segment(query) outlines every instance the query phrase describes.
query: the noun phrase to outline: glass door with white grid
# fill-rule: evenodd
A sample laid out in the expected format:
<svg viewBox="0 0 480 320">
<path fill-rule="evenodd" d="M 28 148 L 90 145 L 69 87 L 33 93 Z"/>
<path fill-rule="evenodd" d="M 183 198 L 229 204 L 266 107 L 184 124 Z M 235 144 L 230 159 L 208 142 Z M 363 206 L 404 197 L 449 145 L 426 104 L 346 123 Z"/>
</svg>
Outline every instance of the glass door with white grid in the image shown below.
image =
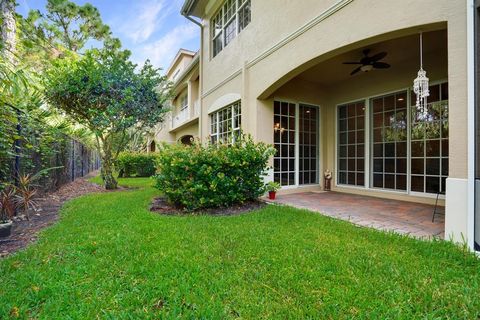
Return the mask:
<svg viewBox="0 0 480 320">
<path fill-rule="evenodd" d="M 303 104 L 297 104 L 288 102 L 274 101 L 274 143 L 276 151 L 274 158 L 274 181 L 280 183 L 283 187 L 315 184 L 319 184 L 318 163 L 319 159 L 318 152 L 319 112 L 317 107 Z"/>
</svg>

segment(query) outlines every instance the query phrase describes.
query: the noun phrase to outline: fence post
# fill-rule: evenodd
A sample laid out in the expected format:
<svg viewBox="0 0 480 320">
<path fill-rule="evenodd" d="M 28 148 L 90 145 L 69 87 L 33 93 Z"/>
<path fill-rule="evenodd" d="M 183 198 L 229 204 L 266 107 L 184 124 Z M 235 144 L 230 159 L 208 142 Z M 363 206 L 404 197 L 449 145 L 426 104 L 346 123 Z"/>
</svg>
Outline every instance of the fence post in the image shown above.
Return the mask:
<svg viewBox="0 0 480 320">
<path fill-rule="evenodd" d="M 79 144 L 81 145 L 81 175 L 83 178 L 84 174 L 84 147 L 83 143 Z"/>
<path fill-rule="evenodd" d="M 14 172 L 14 180 L 15 186 L 17 186 L 18 188 L 20 169 L 20 159 L 21 141 L 20 136 L 21 138 L 21 133 L 22 129 L 21 124 L 21 115 L 19 110 L 17 110 L 17 123 L 16 128 L 18 137 L 15 141 L 14 146 L 15 155 Z"/>
<path fill-rule="evenodd" d="M 71 181 L 74 181 L 75 179 L 75 141 L 76 140 L 72 139 L 72 143 L 71 160 Z"/>
</svg>

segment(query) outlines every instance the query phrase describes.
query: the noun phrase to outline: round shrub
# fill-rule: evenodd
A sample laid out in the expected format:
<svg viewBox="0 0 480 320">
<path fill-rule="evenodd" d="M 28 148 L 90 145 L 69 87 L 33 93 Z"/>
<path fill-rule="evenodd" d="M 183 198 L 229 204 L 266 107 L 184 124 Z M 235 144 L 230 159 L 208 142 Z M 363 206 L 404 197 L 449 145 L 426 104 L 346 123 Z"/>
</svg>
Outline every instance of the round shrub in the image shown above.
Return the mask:
<svg viewBox="0 0 480 320">
<path fill-rule="evenodd" d="M 210 144 L 204 145 L 196 144 L 192 146 L 176 145 L 164 145 L 158 156 L 158 173 L 156 177 L 156 186 L 167 198 L 172 203 L 191 211 L 204 208 L 223 207 L 256 199 L 265 192 L 264 177 L 268 168 L 268 160 L 275 152 L 272 147 L 264 143 L 255 143 L 250 137 L 244 136 L 232 145 L 220 144 Z"/>
<path fill-rule="evenodd" d="M 125 152 L 121 152 L 115 164 L 116 169 L 119 173 L 119 177 L 150 177 L 155 175 L 156 169 L 156 162 L 159 154 L 149 153 L 143 153 Z"/>
</svg>

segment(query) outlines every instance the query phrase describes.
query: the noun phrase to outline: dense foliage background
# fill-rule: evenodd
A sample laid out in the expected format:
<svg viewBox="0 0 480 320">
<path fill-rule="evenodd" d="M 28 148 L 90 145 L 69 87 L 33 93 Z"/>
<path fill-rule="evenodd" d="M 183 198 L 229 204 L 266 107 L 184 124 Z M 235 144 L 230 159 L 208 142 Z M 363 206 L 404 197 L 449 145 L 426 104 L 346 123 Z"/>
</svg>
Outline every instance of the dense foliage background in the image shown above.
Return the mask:
<svg viewBox="0 0 480 320">
<path fill-rule="evenodd" d="M 119 156 L 115 163 L 115 168 L 118 173 L 118 176 L 123 178 L 132 177 L 150 177 L 156 174 L 156 164 L 158 157 L 157 153 L 128 152 L 122 152 Z"/>
<path fill-rule="evenodd" d="M 24 17 L 16 13 L 15 0 L 0 0 L 0 185 L 15 182 L 21 173 L 35 173 L 52 166 L 64 167 L 50 171 L 49 175 L 65 173 L 71 170 L 71 176 L 75 177 L 75 157 L 71 155 L 77 151 L 90 153 L 95 148 L 102 159 L 102 173 L 107 188 L 111 189 L 117 186 L 112 170 L 114 161 L 122 150 L 141 150 L 144 146 L 144 133 L 162 120 L 168 87 L 164 77 L 147 62 L 139 68 L 129 60 L 130 52 L 123 49 L 119 39 L 114 37 L 108 25 L 103 23 L 98 9 L 87 3 L 80 5 L 68 0 L 47 0 L 45 10 L 32 10 Z M 95 49 L 86 49 L 85 44 L 94 40 L 97 44 Z M 81 160 L 81 167 L 92 162 L 87 154 L 86 160 Z M 79 143 L 81 148 L 74 150 Z"/>
</svg>

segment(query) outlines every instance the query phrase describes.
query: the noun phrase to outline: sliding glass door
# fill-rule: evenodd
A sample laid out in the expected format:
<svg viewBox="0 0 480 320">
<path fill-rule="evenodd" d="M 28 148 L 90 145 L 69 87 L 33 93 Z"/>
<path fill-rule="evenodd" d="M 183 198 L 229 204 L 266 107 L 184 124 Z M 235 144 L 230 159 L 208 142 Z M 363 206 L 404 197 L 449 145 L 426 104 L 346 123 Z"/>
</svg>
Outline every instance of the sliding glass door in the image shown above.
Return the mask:
<svg viewBox="0 0 480 320">
<path fill-rule="evenodd" d="M 293 186 L 313 184 L 319 184 L 318 162 L 319 142 L 318 143 L 319 121 L 319 113 L 317 107 L 303 104 L 297 104 L 288 102 L 274 101 L 274 144 L 276 149 L 276 153 L 274 157 L 274 180 L 284 186 Z"/>
</svg>

